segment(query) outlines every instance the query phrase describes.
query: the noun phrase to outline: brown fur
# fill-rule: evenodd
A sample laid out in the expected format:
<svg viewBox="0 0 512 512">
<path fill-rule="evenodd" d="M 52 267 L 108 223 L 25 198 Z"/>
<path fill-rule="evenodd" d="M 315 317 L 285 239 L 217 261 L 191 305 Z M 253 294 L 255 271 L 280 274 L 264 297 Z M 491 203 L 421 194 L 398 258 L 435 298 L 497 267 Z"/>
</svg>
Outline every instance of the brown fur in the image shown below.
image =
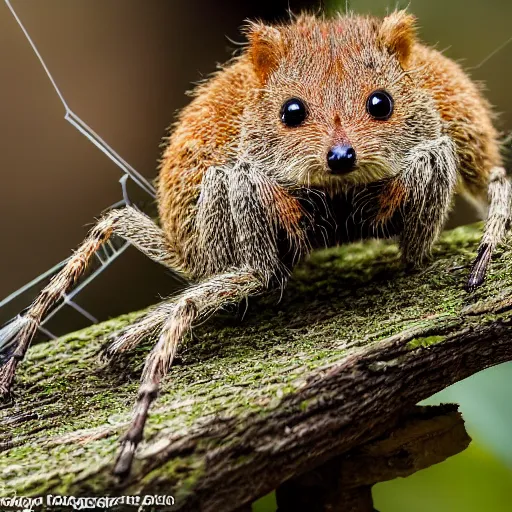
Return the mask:
<svg viewBox="0 0 512 512">
<path fill-rule="evenodd" d="M 303 15 L 290 24 L 270 27 L 255 22 L 247 28 L 249 43 L 248 49 L 196 91 L 195 99 L 182 113 L 163 156 L 159 184 L 159 202 L 162 225 L 185 268 L 195 275 L 195 262 L 199 256 L 193 240 L 197 237 L 193 221 L 202 177 L 208 166 L 228 166 L 243 156 L 259 163 L 270 176 L 288 189 L 308 185 L 334 196 L 354 184 L 365 183 L 398 175 L 403 164 L 402 157 L 418 143 L 447 134 L 454 142 L 459 162 L 458 188 L 481 198 L 484 193 L 491 168 L 501 165 L 498 136 L 493 126 L 489 105 L 477 87 L 457 64 L 417 41 L 414 16 L 396 11 L 383 20 L 350 15 L 328 20 Z M 354 147 L 358 156 L 358 169 L 346 177 L 332 176 L 325 167 L 325 153 L 335 141 L 345 141 Z M 298 95 L 310 106 L 310 119 L 301 129 L 289 130 L 279 122 L 279 111 L 284 99 Z M 369 118 L 365 110 L 365 102 L 369 93 L 378 88 L 387 88 L 395 97 L 395 110 L 391 119 L 383 123 Z M 390 218 L 408 196 L 392 183 L 378 201 L 382 208 L 379 219 Z M 299 209 L 286 207 L 282 204 L 275 209 L 280 212 L 294 212 L 284 221 L 287 231 L 300 229 Z M 273 195 L 290 198 L 290 194 L 281 190 Z"/>
<path fill-rule="evenodd" d="M 379 196 L 379 211 L 376 217 L 376 223 L 384 223 L 390 220 L 407 198 L 407 190 L 404 184 L 397 180 L 388 184 Z"/>
<path fill-rule="evenodd" d="M 495 167 L 503 165 L 500 150 L 499 135 L 493 124 L 493 115 L 489 103 L 482 94 L 481 89 L 462 69 L 458 64 L 432 49 L 416 43 L 411 62 L 411 66 L 425 70 L 421 73 L 421 85 L 428 89 L 434 99 L 440 115 L 446 126 L 447 132 L 456 144 L 460 165 L 461 185 L 469 190 L 472 195 L 481 198 L 487 187 L 490 172 Z"/>
<path fill-rule="evenodd" d="M 415 30 L 415 25 L 416 21 L 415 17 L 402 11 L 398 11 L 391 14 L 383 20 L 382 24 L 378 32 L 377 41 L 380 46 L 387 49 L 397 55 L 400 62 L 404 67 L 408 65 L 409 58 L 413 52 L 416 37 Z"/>
</svg>

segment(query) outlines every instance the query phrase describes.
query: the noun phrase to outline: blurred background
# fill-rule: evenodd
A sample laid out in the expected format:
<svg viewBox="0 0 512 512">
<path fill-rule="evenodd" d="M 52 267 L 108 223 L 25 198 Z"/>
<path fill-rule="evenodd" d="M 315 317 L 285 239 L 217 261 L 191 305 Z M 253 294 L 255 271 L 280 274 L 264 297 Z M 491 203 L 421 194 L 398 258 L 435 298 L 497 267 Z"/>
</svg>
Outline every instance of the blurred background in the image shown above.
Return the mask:
<svg viewBox="0 0 512 512">
<path fill-rule="evenodd" d="M 296 13 L 305 7 L 316 11 L 320 2 L 303 0 L 193 0 L 186 2 L 165 0 L 11 0 L 40 51 L 71 109 L 147 179 L 155 178 L 160 141 L 177 110 L 189 101 L 184 92 L 215 69 L 216 62 L 224 62 L 243 39 L 238 30 L 246 18 L 286 19 L 288 6 Z M 0 300 L 67 256 L 83 239 L 87 227 L 105 208 L 121 199 L 120 169 L 63 119 L 65 110 L 33 52 L 3 1 L 0 5 L 0 57 L 2 64 L 0 114 Z M 512 511 L 512 365 L 502 365 L 466 380 L 433 397 L 430 402 L 452 401 L 460 404 L 474 442 L 467 451 L 441 464 L 405 479 L 375 486 L 376 508 L 382 512 Z M 489 98 L 499 113 L 499 128 L 505 132 L 512 130 L 512 110 L 508 104 L 512 82 L 512 43 L 494 54 L 511 36 L 512 3 L 507 0 L 413 0 L 405 3 L 419 20 L 421 38 L 462 63 L 475 79 L 485 82 Z M 101 320 L 145 306 L 170 293 L 178 283 L 160 267 L 130 249 L 80 294 L 79 302 Z M 352 0 L 349 7 L 356 12 L 382 15 L 396 6 L 394 1 Z M 85 320 L 68 308 L 55 321 L 53 328 L 59 334 L 84 325 Z M 470 223 L 476 218 L 467 205 L 459 205 L 450 224 Z M 20 310 L 19 302 L 0 309 L 0 324 Z M 253 507 L 260 512 L 276 510 L 271 494 Z M 345 9 L 345 2 L 324 1 L 326 10 Z"/>
</svg>

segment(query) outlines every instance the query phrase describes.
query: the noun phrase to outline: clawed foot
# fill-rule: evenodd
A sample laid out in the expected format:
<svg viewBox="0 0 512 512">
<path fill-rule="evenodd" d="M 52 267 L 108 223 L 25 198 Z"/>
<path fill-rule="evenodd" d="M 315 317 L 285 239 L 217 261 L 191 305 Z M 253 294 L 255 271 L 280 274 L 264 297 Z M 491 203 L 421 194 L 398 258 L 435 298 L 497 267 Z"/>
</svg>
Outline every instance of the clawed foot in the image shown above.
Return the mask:
<svg viewBox="0 0 512 512">
<path fill-rule="evenodd" d="M 143 339 L 143 334 L 138 336 L 134 335 L 134 327 L 138 324 L 133 324 L 122 329 L 108 336 L 104 341 L 99 351 L 100 360 L 107 362 L 114 362 L 121 358 L 125 354 L 137 346 L 139 342 Z"/>
<path fill-rule="evenodd" d="M 154 308 L 153 312 L 147 314 L 133 323 L 125 327 L 119 331 L 108 337 L 100 352 L 101 356 L 106 360 L 110 360 L 123 353 L 128 352 L 138 346 L 144 340 L 153 337 L 159 330 L 167 312 L 165 308 L 160 316 L 158 308 Z"/>
<path fill-rule="evenodd" d="M 11 396 L 12 385 L 13 385 L 16 367 L 18 362 L 15 358 L 11 358 L 5 363 L 0 367 L 0 402 L 7 401 Z"/>
<path fill-rule="evenodd" d="M 491 259 L 492 253 L 492 248 L 487 244 L 482 244 L 479 249 L 477 256 L 473 264 L 468 281 L 466 285 L 466 291 L 472 292 L 481 285 L 483 284 L 488 266 Z"/>
<path fill-rule="evenodd" d="M 4 401 L 10 397 L 16 369 L 19 362 L 23 356 L 25 347 L 31 338 L 34 330 L 26 317 L 20 315 L 3 326 L 0 330 L 0 401 Z"/>
<path fill-rule="evenodd" d="M 149 383 L 141 385 L 139 392 L 131 423 L 127 432 L 121 441 L 121 446 L 117 456 L 113 471 L 113 474 L 120 479 L 126 478 L 130 472 L 135 452 L 138 445 L 142 439 L 144 428 L 148 415 L 148 411 L 151 404 L 157 397 L 158 387 L 156 383 Z"/>
<path fill-rule="evenodd" d="M 116 459 L 113 471 L 113 474 L 121 480 L 123 480 L 129 475 L 131 468 L 135 452 L 137 445 L 133 442 L 125 439 L 121 442 L 121 446 Z"/>
</svg>

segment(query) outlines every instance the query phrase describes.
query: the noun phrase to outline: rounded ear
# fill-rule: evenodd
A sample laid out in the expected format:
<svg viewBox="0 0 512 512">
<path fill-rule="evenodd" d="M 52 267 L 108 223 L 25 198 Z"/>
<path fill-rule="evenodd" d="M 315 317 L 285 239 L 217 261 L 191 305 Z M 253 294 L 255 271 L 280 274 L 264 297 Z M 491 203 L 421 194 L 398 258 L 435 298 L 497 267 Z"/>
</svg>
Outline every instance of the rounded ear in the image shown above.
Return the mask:
<svg viewBox="0 0 512 512">
<path fill-rule="evenodd" d="M 256 72 L 262 83 L 266 82 L 270 74 L 278 65 L 280 60 L 284 54 L 284 48 L 282 35 L 278 28 L 265 25 L 261 23 L 250 23 L 247 28 L 247 36 L 249 40 L 249 44 L 248 53 Z"/>
<path fill-rule="evenodd" d="M 416 39 L 416 17 L 403 10 L 400 11 L 396 11 L 385 17 L 379 29 L 377 39 L 379 44 L 386 48 L 391 52 L 397 55 L 401 63 L 405 64 L 409 58 L 412 47 Z"/>
</svg>

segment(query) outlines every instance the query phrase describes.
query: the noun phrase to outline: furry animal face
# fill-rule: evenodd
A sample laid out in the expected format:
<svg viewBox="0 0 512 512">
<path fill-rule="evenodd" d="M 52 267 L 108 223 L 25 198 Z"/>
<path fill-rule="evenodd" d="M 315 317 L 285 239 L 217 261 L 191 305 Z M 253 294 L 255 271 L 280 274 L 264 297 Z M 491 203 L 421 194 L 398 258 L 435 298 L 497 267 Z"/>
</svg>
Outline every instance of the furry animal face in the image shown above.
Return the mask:
<svg viewBox="0 0 512 512">
<path fill-rule="evenodd" d="M 394 176 L 401 172 L 409 156 L 419 144 L 440 137 L 442 129 L 441 118 L 431 95 L 422 85 L 422 78 L 427 71 L 415 65 L 412 55 L 416 46 L 413 16 L 398 11 L 383 19 L 349 16 L 319 22 L 317 18 L 302 15 L 289 25 L 270 27 L 257 24 L 250 26 L 248 53 L 261 86 L 258 92 L 258 100 L 246 110 L 242 124 L 245 128 L 243 140 L 250 158 L 282 180 L 298 184 L 338 189 L 353 184 L 367 183 Z"/>
</svg>

